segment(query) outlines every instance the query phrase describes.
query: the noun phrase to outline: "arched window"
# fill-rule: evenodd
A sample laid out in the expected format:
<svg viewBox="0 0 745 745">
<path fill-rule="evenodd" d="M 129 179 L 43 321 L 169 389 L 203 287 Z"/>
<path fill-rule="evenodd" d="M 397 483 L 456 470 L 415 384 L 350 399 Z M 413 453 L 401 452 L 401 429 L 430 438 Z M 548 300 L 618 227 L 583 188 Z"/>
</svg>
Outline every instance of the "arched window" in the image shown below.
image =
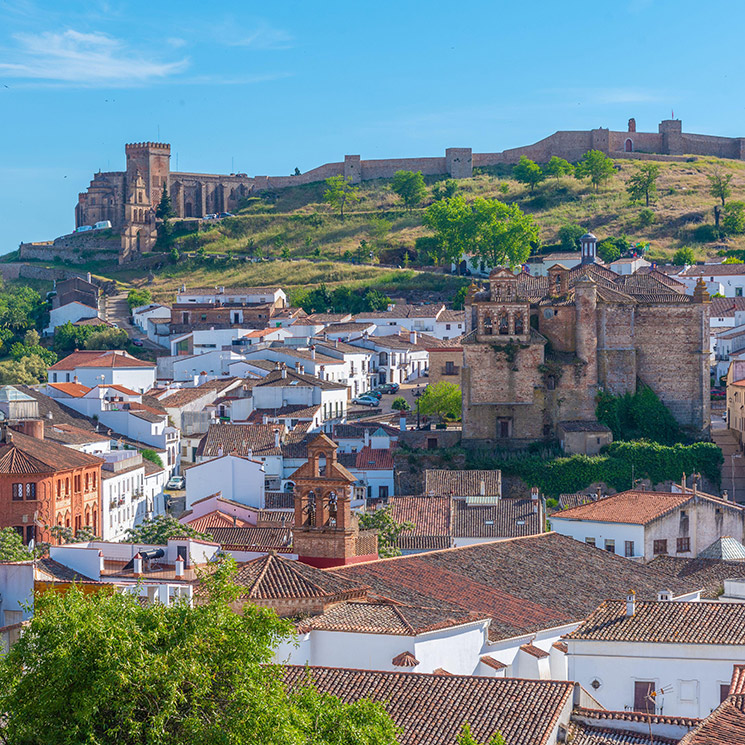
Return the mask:
<svg viewBox="0 0 745 745">
<path fill-rule="evenodd" d="M 515 315 L 514 323 L 515 325 L 515 335 L 521 335 L 525 333 L 524 328 L 524 318 L 522 312 Z"/>
<path fill-rule="evenodd" d="M 332 491 L 326 495 L 328 504 L 329 514 L 329 525 L 334 526 L 336 525 L 337 517 L 337 510 L 338 500 L 336 492 Z"/>
<path fill-rule="evenodd" d="M 326 475 L 327 460 L 325 454 L 321 453 L 318 457 L 318 476 L 321 477 L 327 476 Z"/>
<path fill-rule="evenodd" d="M 310 526 L 315 526 L 316 506 L 316 497 L 315 492 L 311 490 L 307 496 L 307 502 L 305 510 L 306 514 L 304 524 Z"/>
<path fill-rule="evenodd" d="M 509 335 L 509 323 L 507 311 L 503 311 L 499 316 L 499 335 Z"/>
<path fill-rule="evenodd" d="M 484 318 L 484 323 L 483 321 L 484 329 L 484 335 L 493 335 L 493 327 L 491 315 L 487 313 Z"/>
</svg>

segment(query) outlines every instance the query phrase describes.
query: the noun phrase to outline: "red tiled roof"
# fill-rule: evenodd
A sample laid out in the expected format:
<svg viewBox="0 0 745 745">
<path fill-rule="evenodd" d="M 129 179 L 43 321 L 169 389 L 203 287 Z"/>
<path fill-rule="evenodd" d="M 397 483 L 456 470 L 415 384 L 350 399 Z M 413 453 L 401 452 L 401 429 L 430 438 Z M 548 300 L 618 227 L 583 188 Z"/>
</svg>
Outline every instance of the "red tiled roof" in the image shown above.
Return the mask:
<svg viewBox="0 0 745 745">
<path fill-rule="evenodd" d="M 568 647 L 566 643 L 561 641 L 557 641 L 552 644 L 552 647 L 565 654 L 568 652 Z"/>
<path fill-rule="evenodd" d="M 91 367 L 95 368 L 104 367 L 130 367 L 155 368 L 155 364 L 137 358 L 126 352 L 117 350 L 111 351 L 100 351 L 86 350 L 74 352 L 47 369 L 54 371 L 59 370 L 73 370 L 79 367 Z"/>
<path fill-rule="evenodd" d="M 392 660 L 392 665 L 399 667 L 415 667 L 419 665 L 419 662 L 411 652 L 407 650 L 394 657 Z"/>
<path fill-rule="evenodd" d="M 745 578 L 745 561 L 727 561 L 711 559 L 687 559 L 666 555 L 662 555 L 654 558 L 648 565 L 657 571 L 701 589 L 701 596 L 705 599 L 716 599 L 722 594 L 724 579 Z"/>
<path fill-rule="evenodd" d="M 251 527 L 251 523 L 242 519 L 227 514 L 219 510 L 215 510 L 207 514 L 190 520 L 182 521 L 198 532 L 209 533 L 209 528 L 222 527 L 230 528 L 235 527 Z"/>
<path fill-rule="evenodd" d="M 218 527 L 212 526 L 208 532 L 221 546 L 241 547 L 241 550 L 266 551 L 274 550 L 287 551 L 292 547 L 292 535 L 289 528 L 273 527 Z"/>
<path fill-rule="evenodd" d="M 742 745 L 745 741 L 745 695 L 734 695 L 729 697 L 702 722 L 681 739 L 679 745 Z"/>
<path fill-rule="evenodd" d="M 537 647 L 531 643 L 527 643 L 520 646 L 520 650 L 524 651 L 534 657 L 540 659 L 548 657 L 549 653 Z"/>
<path fill-rule="evenodd" d="M 644 525 L 682 506 L 695 497 L 691 492 L 675 493 L 629 490 L 597 501 L 554 513 L 551 519 L 582 520 Z M 732 503 L 698 493 L 698 498 L 716 502 L 718 505 L 727 507 L 735 511 L 741 511 L 742 508 Z"/>
<path fill-rule="evenodd" d="M 636 602 L 634 615 L 627 615 L 626 601 L 606 601 L 566 638 L 599 641 L 614 641 L 638 643 L 660 643 L 738 645 L 745 644 L 745 605 L 737 603 L 723 603 L 719 601 L 682 602 L 664 601 Z"/>
<path fill-rule="evenodd" d="M 730 686 L 729 695 L 738 695 L 745 694 L 745 664 L 737 664 L 733 666 L 733 672 Z"/>
<path fill-rule="evenodd" d="M 479 658 L 482 663 L 495 670 L 501 670 L 507 667 L 507 665 L 501 662 L 492 656 L 488 655 L 484 655 Z"/>
<path fill-rule="evenodd" d="M 456 496 L 474 496 L 482 494 L 480 483 L 484 483 L 484 494 L 488 496 L 499 496 L 501 492 L 501 471 L 497 470 L 426 470 L 424 493 L 428 495 L 441 496 L 451 495 Z"/>
<path fill-rule="evenodd" d="M 130 395 L 139 396 L 139 393 L 124 386 L 117 384 L 104 384 L 96 387 L 107 388 L 115 390 L 126 395 Z"/>
<path fill-rule="evenodd" d="M 393 720 L 402 730 L 398 740 L 401 745 L 454 745 L 465 722 L 469 723 L 475 741 L 486 742 L 499 731 L 509 745 L 546 745 L 569 701 L 575 686 L 572 682 L 516 679 L 457 675 L 441 675 L 412 672 L 388 672 L 300 666 L 287 666 L 284 673 L 287 684 L 293 687 L 310 681 L 318 690 L 336 695 L 346 702 L 368 699 L 382 703 Z"/>
<path fill-rule="evenodd" d="M 397 522 L 414 522 L 414 530 L 408 531 L 403 535 L 420 536 L 450 536 L 450 499 L 446 497 L 430 497 L 404 496 L 391 498 L 389 502 L 392 517 Z"/>
<path fill-rule="evenodd" d="M 209 430 L 198 446 L 197 455 L 214 458 L 220 455 L 237 454 L 247 458 L 250 449 L 254 456 L 262 456 L 281 455 L 281 448 L 276 446 L 274 431 L 278 430 L 281 438 L 284 431 L 284 424 L 218 424 L 210 425 Z"/>
<path fill-rule="evenodd" d="M 42 441 L 12 430 L 11 443 L 6 443 L 0 446 L 0 474 L 18 474 L 49 473 L 87 466 L 101 466 L 103 461 L 99 458 L 56 443 L 46 439 Z"/>
<path fill-rule="evenodd" d="M 54 389 L 67 394 L 68 395 L 77 398 L 81 397 L 93 389 L 81 384 L 72 382 L 74 383 L 49 383 L 48 386 Z"/>
<path fill-rule="evenodd" d="M 382 470 L 386 470 L 393 469 L 394 463 L 390 449 L 374 449 L 370 447 L 365 447 L 357 453 L 355 468 L 359 470 L 373 469 Z"/>
</svg>

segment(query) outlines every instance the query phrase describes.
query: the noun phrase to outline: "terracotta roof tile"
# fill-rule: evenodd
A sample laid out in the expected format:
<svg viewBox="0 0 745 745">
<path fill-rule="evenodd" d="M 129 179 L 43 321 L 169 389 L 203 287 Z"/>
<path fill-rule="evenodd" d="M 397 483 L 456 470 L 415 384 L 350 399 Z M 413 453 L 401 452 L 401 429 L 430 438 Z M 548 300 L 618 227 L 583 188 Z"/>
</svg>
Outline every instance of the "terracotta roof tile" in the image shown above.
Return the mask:
<svg viewBox="0 0 745 745">
<path fill-rule="evenodd" d="M 386 672 L 314 667 L 288 666 L 285 670 L 285 679 L 290 686 L 302 685 L 309 679 L 320 691 L 337 695 L 347 703 L 365 698 L 381 702 L 402 731 L 398 741 L 404 745 L 454 745 L 464 723 L 468 722 L 473 736 L 478 742 L 486 742 L 498 731 L 507 742 L 523 745 L 544 745 L 557 725 L 561 714 L 569 702 L 574 686 L 572 682 L 511 679 L 456 675 L 440 675 L 411 672 Z"/>
<path fill-rule="evenodd" d="M 492 656 L 490 655 L 484 655 L 479 658 L 482 663 L 495 670 L 500 670 L 504 669 L 508 666 L 501 662 Z"/>
<path fill-rule="evenodd" d="M 46 439 L 42 441 L 12 430 L 12 442 L 0 445 L 0 474 L 17 474 L 48 473 L 86 466 L 101 466 L 103 461 L 99 458 L 76 450 Z"/>
<path fill-rule="evenodd" d="M 292 536 L 290 528 L 274 527 L 221 527 L 213 526 L 207 532 L 222 546 L 240 547 L 241 550 L 262 551 L 278 550 L 287 552 L 292 546 Z"/>
<path fill-rule="evenodd" d="M 394 666 L 401 667 L 408 667 L 412 668 L 418 666 L 420 663 L 412 653 L 407 650 L 394 657 L 391 662 Z"/>
<path fill-rule="evenodd" d="M 724 603 L 716 601 L 684 602 L 660 601 L 636 602 L 634 615 L 628 616 L 626 612 L 626 601 L 606 601 L 574 631 L 565 638 L 572 639 L 642 643 L 711 644 L 745 644 L 745 605 L 737 603 Z"/>
<path fill-rule="evenodd" d="M 745 696 L 741 695 L 730 696 L 702 722 L 681 739 L 679 745 L 740 745 L 745 742 Z"/>
<path fill-rule="evenodd" d="M 723 588 L 723 583 L 725 579 L 745 578 L 745 561 L 725 561 L 709 559 L 688 559 L 666 555 L 662 555 L 654 558 L 648 565 L 657 571 L 668 576 L 701 588 L 701 597 L 705 599 L 715 599 L 719 597 Z"/>
<path fill-rule="evenodd" d="M 286 527 L 290 527 L 294 526 L 294 510 L 270 510 L 264 509 L 259 512 L 257 519 L 257 526 L 262 527 L 275 527 L 280 525 Z"/>
<path fill-rule="evenodd" d="M 456 538 L 503 538 L 533 535 L 542 532 L 544 527 L 539 512 L 534 512 L 534 504 L 530 499 L 502 498 L 495 505 L 467 504 L 466 499 L 452 499 L 452 535 Z"/>
<path fill-rule="evenodd" d="M 403 534 L 407 536 L 449 536 L 451 531 L 450 520 L 450 499 L 446 497 L 427 497 L 406 496 L 389 498 L 389 503 L 391 515 L 396 522 L 414 522 L 414 529 Z"/>
<path fill-rule="evenodd" d="M 251 527 L 251 523 L 218 510 L 215 510 L 205 515 L 189 520 L 182 521 L 195 530 L 202 533 L 210 533 L 211 528 Z"/>
<path fill-rule="evenodd" d="M 745 664 L 737 664 L 733 666 L 733 672 L 730 686 L 729 695 L 741 695 L 745 694 Z"/>
<path fill-rule="evenodd" d="M 484 481 L 484 495 L 497 496 L 501 495 L 501 471 L 497 470 L 426 470 L 424 491 L 426 495 L 443 496 L 451 495 L 456 496 L 474 496 L 482 493 L 480 482 Z"/>
<path fill-rule="evenodd" d="M 49 383 L 48 386 L 67 395 L 78 399 L 93 389 L 81 384 L 72 382 L 74 383 Z"/>
<path fill-rule="evenodd" d="M 548 657 L 549 653 L 537 647 L 531 643 L 527 643 L 520 646 L 520 650 L 524 651 L 534 657 L 538 659 L 542 659 Z"/>
<path fill-rule="evenodd" d="M 294 496 L 292 492 L 287 492 L 265 491 L 265 509 L 289 509 L 294 508 Z"/>
<path fill-rule="evenodd" d="M 207 433 L 198 446 L 197 455 L 212 458 L 220 455 L 237 454 L 248 458 L 249 449 L 254 456 L 266 456 L 281 455 L 281 447 L 276 447 L 274 431 L 278 430 L 281 438 L 284 431 L 284 424 L 211 424 Z"/>
<path fill-rule="evenodd" d="M 47 369 L 54 371 L 63 370 L 73 370 L 79 367 L 128 367 L 155 368 L 155 364 L 137 358 L 126 352 L 117 350 L 111 351 L 91 351 L 87 350 L 74 352 Z"/>
</svg>

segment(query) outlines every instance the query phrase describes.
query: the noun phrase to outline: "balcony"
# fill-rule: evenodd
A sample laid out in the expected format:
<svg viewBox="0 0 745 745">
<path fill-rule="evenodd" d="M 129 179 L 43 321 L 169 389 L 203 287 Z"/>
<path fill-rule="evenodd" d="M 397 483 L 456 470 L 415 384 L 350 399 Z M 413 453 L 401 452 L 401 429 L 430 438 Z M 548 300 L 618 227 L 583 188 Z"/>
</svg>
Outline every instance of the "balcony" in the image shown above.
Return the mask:
<svg viewBox="0 0 745 745">
<path fill-rule="evenodd" d="M 444 376 L 456 376 L 460 374 L 460 366 L 443 366 L 441 369 L 441 374 Z"/>
</svg>

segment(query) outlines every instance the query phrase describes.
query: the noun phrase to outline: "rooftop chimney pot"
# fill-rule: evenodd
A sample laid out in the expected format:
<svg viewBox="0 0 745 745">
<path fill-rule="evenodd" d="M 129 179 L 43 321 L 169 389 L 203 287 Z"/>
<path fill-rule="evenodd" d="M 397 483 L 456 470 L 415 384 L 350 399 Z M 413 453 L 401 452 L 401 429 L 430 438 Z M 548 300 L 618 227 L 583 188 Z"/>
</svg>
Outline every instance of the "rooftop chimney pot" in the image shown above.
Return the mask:
<svg viewBox="0 0 745 745">
<path fill-rule="evenodd" d="M 626 616 L 631 617 L 635 615 L 635 603 L 636 603 L 634 590 L 630 590 L 626 598 Z"/>
</svg>

